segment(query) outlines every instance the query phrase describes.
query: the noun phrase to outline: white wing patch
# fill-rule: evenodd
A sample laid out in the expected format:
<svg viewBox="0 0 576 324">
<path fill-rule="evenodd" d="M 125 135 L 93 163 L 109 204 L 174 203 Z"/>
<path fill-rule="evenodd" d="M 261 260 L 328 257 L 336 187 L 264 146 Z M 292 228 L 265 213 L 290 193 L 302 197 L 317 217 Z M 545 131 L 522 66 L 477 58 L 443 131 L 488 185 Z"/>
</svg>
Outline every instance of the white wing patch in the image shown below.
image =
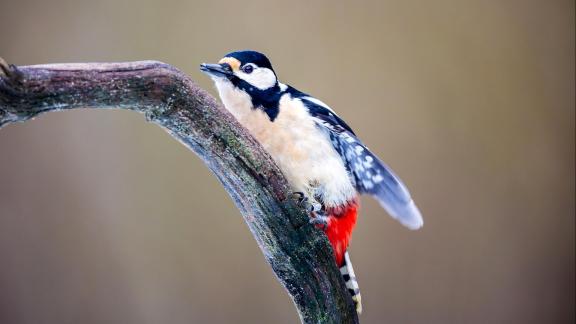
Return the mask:
<svg viewBox="0 0 576 324">
<path fill-rule="evenodd" d="M 306 96 L 306 97 L 301 98 L 312 103 L 324 108 L 328 110 L 332 113 L 335 114 L 335 112 L 326 104 L 320 100 L 316 98 L 310 96 Z"/>
</svg>

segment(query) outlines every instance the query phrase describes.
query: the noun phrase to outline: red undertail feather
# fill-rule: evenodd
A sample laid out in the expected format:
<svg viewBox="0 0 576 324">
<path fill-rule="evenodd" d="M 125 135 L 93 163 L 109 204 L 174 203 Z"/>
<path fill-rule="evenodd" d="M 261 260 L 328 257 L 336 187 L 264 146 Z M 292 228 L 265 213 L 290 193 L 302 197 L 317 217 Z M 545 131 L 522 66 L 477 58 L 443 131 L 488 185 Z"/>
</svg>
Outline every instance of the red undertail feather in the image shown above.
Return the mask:
<svg viewBox="0 0 576 324">
<path fill-rule="evenodd" d="M 326 215 L 329 216 L 329 223 L 325 231 L 332 245 L 335 255 L 335 259 L 338 266 L 342 266 L 344 262 L 344 255 L 347 249 L 351 237 L 352 231 L 356 223 L 359 206 L 359 202 L 357 196 L 342 206 L 326 208 Z"/>
</svg>

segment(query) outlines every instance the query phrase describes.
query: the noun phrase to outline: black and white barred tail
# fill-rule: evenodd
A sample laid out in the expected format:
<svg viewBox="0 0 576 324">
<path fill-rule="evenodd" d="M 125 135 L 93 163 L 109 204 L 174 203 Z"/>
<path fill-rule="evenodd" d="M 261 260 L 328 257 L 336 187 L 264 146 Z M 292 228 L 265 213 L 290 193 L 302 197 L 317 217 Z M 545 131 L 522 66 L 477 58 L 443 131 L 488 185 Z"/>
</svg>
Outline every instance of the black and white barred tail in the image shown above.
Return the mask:
<svg viewBox="0 0 576 324">
<path fill-rule="evenodd" d="M 361 314 L 362 310 L 361 297 L 359 287 L 348 252 L 346 252 L 344 257 L 344 261 L 341 267 L 340 266 L 340 271 L 342 275 L 346 285 L 346 287 L 351 295 L 355 305 L 357 313 Z"/>
</svg>

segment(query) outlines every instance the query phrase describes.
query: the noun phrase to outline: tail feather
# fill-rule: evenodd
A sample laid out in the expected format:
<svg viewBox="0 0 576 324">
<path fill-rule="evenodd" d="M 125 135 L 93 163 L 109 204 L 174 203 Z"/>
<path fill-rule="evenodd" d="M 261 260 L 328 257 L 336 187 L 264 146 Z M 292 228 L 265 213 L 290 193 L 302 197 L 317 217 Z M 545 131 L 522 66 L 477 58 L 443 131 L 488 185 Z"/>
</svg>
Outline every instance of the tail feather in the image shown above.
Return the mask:
<svg viewBox="0 0 576 324">
<path fill-rule="evenodd" d="M 360 290 L 348 252 L 346 252 L 344 256 L 344 261 L 341 267 L 340 266 L 340 271 L 342 275 L 346 285 L 346 287 L 351 295 L 355 305 L 357 313 L 361 314 L 362 310 L 361 297 Z"/>
</svg>

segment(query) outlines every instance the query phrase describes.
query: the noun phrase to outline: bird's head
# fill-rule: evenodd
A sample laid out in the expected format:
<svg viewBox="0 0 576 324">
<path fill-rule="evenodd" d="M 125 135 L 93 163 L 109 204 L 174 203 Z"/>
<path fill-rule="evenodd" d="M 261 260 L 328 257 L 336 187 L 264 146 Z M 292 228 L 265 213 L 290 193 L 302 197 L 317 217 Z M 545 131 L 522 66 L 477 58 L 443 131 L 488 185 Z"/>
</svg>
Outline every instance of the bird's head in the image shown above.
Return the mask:
<svg viewBox="0 0 576 324">
<path fill-rule="evenodd" d="M 285 85 L 279 83 L 269 60 L 265 55 L 255 51 L 236 51 L 226 55 L 216 64 L 201 64 L 200 69 L 211 77 L 215 83 L 221 99 L 227 109 L 231 111 L 237 118 L 241 118 L 239 111 L 245 111 L 250 114 L 257 112 L 259 110 L 264 111 L 272 121 L 276 118 L 279 112 L 279 101 L 282 95 L 282 91 L 286 89 Z"/>
<path fill-rule="evenodd" d="M 217 86 L 228 83 L 248 93 L 255 91 L 265 91 L 276 87 L 278 83 L 275 73 L 268 58 L 264 54 L 254 51 L 240 51 L 232 52 L 226 55 L 216 64 L 209 64 L 205 63 L 201 64 L 200 69 L 214 80 Z"/>
</svg>

